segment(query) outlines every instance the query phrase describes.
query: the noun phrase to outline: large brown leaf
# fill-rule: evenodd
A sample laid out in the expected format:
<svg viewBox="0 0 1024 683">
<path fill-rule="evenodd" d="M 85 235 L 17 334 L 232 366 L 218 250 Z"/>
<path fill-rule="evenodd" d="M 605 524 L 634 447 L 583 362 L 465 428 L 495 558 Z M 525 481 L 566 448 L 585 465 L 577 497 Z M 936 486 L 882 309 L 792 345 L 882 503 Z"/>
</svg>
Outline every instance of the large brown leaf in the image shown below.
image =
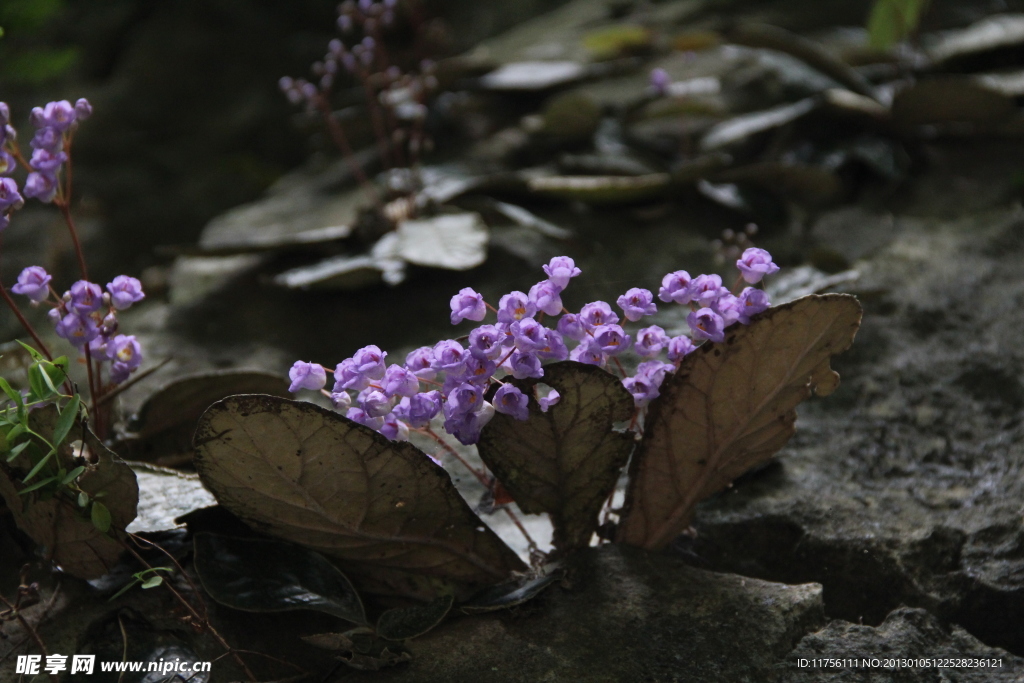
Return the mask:
<svg viewBox="0 0 1024 683">
<path fill-rule="evenodd" d="M 6 501 L 18 526 L 43 548 L 46 556 L 61 566 L 65 572 L 84 579 L 92 579 L 106 574 L 116 563 L 123 548 L 117 538 L 136 516 L 139 491 L 134 472 L 101 443 L 91 432 L 85 432 L 84 441 L 89 452 L 98 462 L 88 467 L 77 480 L 80 487 L 94 498 L 103 492 L 102 502 L 110 512 L 111 530 L 106 534 L 99 531 L 73 500 L 65 496 L 41 497 L 39 493 L 18 494 L 24 486 L 19 481 L 26 472 L 10 468 L 0 471 L 0 494 Z M 57 417 L 56 411 L 50 406 L 32 414 L 33 429 L 48 439 L 52 436 Z M 58 450 L 57 458 L 68 471 L 76 468 L 70 446 L 66 444 Z M 72 429 L 70 440 L 82 432 L 78 426 Z"/>
<path fill-rule="evenodd" d="M 510 493 L 525 513 L 550 513 L 554 527 L 554 545 L 562 552 L 588 545 L 597 524 L 597 516 L 634 447 L 633 434 L 613 431 L 613 423 L 631 419 L 633 409 L 633 399 L 616 377 L 597 367 L 568 361 L 546 366 L 543 379 L 514 382 L 528 395 L 532 395 L 532 385 L 542 381 L 558 390 L 562 398 L 544 414 L 531 397 L 529 420 L 519 421 L 507 415 L 497 414 L 483 431 L 478 447 L 481 457 Z"/>
<path fill-rule="evenodd" d="M 391 441 L 363 426 L 312 404 L 260 395 L 234 396 L 214 404 L 202 417 L 196 435 L 196 467 L 203 481 L 223 506 L 257 529 L 345 561 L 344 568 L 386 583 L 390 572 L 419 574 L 472 587 L 494 584 L 525 568 L 515 553 L 480 521 L 457 492 L 447 473 L 411 444 Z"/>
<path fill-rule="evenodd" d="M 861 308 L 854 296 L 830 294 L 803 298 L 768 310 L 746 327 L 738 326 L 728 330 L 724 344 L 706 344 L 685 359 L 677 372 L 665 379 L 661 396 L 651 404 L 646 421 L 645 435 L 631 468 L 631 483 L 618 541 L 651 549 L 662 549 L 689 525 L 696 504 L 723 488 L 747 470 L 766 461 L 786 443 L 795 430 L 795 406 L 810 396 L 812 389 L 824 397 L 838 387 L 839 377 L 829 366 L 830 357 L 849 348 L 861 321 Z"/>
</svg>

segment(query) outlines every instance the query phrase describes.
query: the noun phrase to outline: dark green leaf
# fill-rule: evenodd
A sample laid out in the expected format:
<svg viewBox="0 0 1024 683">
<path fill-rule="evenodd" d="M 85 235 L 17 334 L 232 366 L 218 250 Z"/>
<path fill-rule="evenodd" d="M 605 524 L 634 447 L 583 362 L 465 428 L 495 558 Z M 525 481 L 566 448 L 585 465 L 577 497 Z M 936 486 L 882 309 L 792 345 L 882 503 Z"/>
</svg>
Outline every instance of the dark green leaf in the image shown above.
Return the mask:
<svg viewBox="0 0 1024 683">
<path fill-rule="evenodd" d="M 513 382 L 531 396 L 529 420 L 522 422 L 498 413 L 484 429 L 478 447 L 481 458 L 496 475 L 525 513 L 550 513 L 555 528 L 554 544 L 561 552 L 588 546 L 597 524 L 597 515 L 616 482 L 633 448 L 633 434 L 613 431 L 614 423 L 629 420 L 633 413 L 633 399 L 616 377 L 598 367 L 567 361 L 546 366 L 543 379 Z M 558 390 L 562 398 L 545 414 L 532 397 L 534 384 L 547 384 Z"/>
<path fill-rule="evenodd" d="M 76 394 L 65 406 L 58 419 L 55 426 L 52 440 L 53 446 L 58 446 L 62 444 L 74 425 L 78 416 L 80 401 L 80 397 Z"/>
<path fill-rule="evenodd" d="M 112 520 L 110 511 L 104 504 L 94 500 L 91 509 L 90 516 L 93 526 L 104 535 L 110 530 Z"/>
<path fill-rule="evenodd" d="M 22 496 L 26 494 L 41 488 L 46 485 L 54 481 L 58 480 L 59 477 L 55 476 L 46 478 L 36 482 L 29 486 L 19 492 Z"/>
<path fill-rule="evenodd" d="M 20 393 L 11 387 L 7 380 L 0 376 L 0 388 L 19 409 L 19 413 L 23 406 L 23 401 Z"/>
<path fill-rule="evenodd" d="M 409 607 L 391 609 L 383 613 L 380 617 L 377 624 L 377 632 L 380 636 L 389 640 L 400 641 L 411 639 L 422 635 L 436 627 L 445 617 L 451 609 L 454 600 L 452 595 L 442 596 L 428 604 Z"/>
<path fill-rule="evenodd" d="M 64 476 L 61 482 L 62 485 L 67 485 L 74 481 L 80 475 L 87 469 L 83 466 L 79 466 Z"/>
<path fill-rule="evenodd" d="M 8 463 L 12 462 L 18 455 L 28 447 L 32 443 L 29 441 L 24 441 L 11 448 L 10 452 L 7 459 Z"/>
<path fill-rule="evenodd" d="M 327 613 L 357 624 L 367 624 L 361 599 L 347 577 L 321 555 L 303 547 L 281 541 L 266 539 L 242 539 L 201 532 L 195 536 L 195 567 L 207 592 L 218 602 L 236 609 L 255 612 L 272 612 L 299 609 L 310 609 Z"/>
<path fill-rule="evenodd" d="M 49 461 L 55 453 L 55 451 L 51 450 L 42 458 L 41 458 L 23 479 L 23 482 L 26 483 L 37 475 Z"/>
</svg>

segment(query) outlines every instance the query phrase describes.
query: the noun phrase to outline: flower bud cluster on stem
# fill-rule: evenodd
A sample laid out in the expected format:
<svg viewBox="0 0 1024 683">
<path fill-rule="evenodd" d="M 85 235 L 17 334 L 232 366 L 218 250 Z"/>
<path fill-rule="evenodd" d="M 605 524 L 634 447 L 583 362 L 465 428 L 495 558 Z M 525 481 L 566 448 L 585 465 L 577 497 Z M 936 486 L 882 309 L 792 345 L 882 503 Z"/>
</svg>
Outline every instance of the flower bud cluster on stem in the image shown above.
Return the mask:
<svg viewBox="0 0 1024 683">
<path fill-rule="evenodd" d="M 314 390 L 329 395 L 336 410 L 394 440 L 406 440 L 410 429 L 425 429 L 436 416 L 443 416 L 445 430 L 465 445 L 477 443 L 482 429 L 497 411 L 526 421 L 532 398 L 544 412 L 560 400 L 557 391 L 530 397 L 503 377 L 543 379 L 545 362 L 567 359 L 618 371 L 639 412 L 658 395 L 663 380 L 701 341 L 723 342 L 728 326 L 748 323 L 771 304 L 764 290 L 749 285 L 735 294 L 724 288 L 720 275 L 691 275 L 682 270 L 664 275 L 657 299 L 691 307 L 687 320 L 690 334 L 671 337 L 656 324 L 628 333 L 611 305 L 603 301 L 588 302 L 576 314 L 563 308 L 560 295 L 581 272 L 572 259 L 562 255 L 543 267 L 546 277 L 527 292 L 515 291 L 503 295 L 495 308 L 485 302 L 482 295 L 470 288 L 461 289 L 450 301 L 451 323 L 482 322 L 493 312 L 497 320 L 475 327 L 462 342 L 451 338 L 410 352 L 403 363 L 387 363 L 387 353 L 376 346 L 365 346 L 330 370 L 316 363 L 297 361 L 290 370 L 291 391 Z M 753 286 L 779 269 L 768 252 L 750 247 L 736 263 L 741 281 Z M 653 292 L 633 287 L 615 301 L 625 320 L 634 324 L 658 311 Z M 625 374 L 618 357 L 631 347 L 642 359 L 633 375 Z M 327 392 L 327 374 L 333 374 L 334 384 Z"/>
</svg>

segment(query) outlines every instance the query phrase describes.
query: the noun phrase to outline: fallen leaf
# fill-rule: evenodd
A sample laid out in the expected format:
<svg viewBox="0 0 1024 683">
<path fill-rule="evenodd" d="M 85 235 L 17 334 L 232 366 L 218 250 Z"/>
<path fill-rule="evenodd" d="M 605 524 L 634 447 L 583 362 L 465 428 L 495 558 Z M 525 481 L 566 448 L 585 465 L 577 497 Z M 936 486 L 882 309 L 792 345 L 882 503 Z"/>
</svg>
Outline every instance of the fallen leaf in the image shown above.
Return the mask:
<svg viewBox="0 0 1024 683">
<path fill-rule="evenodd" d="M 123 536 L 123 531 L 135 518 L 139 491 L 134 472 L 87 430 L 84 439 L 87 450 L 96 460 L 96 464 L 88 465 L 77 481 L 79 486 L 93 499 L 103 492 L 103 504 L 109 515 L 111 534 L 101 533 L 71 497 L 51 496 L 43 498 L 38 491 L 20 495 L 20 478 L 26 473 L 15 471 L 5 466 L 0 471 L 0 491 L 18 526 L 44 549 L 44 554 L 69 574 L 84 579 L 94 579 L 106 574 L 117 562 L 123 548 L 116 538 Z M 46 438 L 51 438 L 58 418 L 56 411 L 51 405 L 32 413 L 33 429 Z M 69 471 L 76 467 L 70 444 L 66 442 L 58 451 L 59 463 Z M 71 432 L 72 438 L 81 433 L 81 427 L 77 426 Z"/>
<path fill-rule="evenodd" d="M 617 540 L 652 550 L 662 549 L 689 525 L 697 503 L 719 491 L 749 469 L 770 459 L 795 432 L 795 407 L 817 388 L 819 395 L 830 393 L 838 383 L 838 376 L 829 367 L 830 358 L 850 347 L 861 320 L 861 306 L 853 296 L 839 294 L 814 295 L 765 311 L 748 326 L 731 327 L 723 344 L 706 344 L 685 358 L 678 370 L 664 380 L 660 396 L 650 406 L 645 425 L 645 435 L 631 466 L 631 482 Z"/>
<path fill-rule="evenodd" d="M 220 603 L 238 610 L 254 612 L 274 612 L 302 609 L 320 611 L 360 625 L 367 624 L 364 608 L 358 593 L 347 577 L 323 556 L 295 544 L 267 539 L 237 538 L 201 532 L 194 537 L 195 568 L 208 594 Z"/>
<path fill-rule="evenodd" d="M 487 255 L 488 230 L 479 214 L 474 213 L 441 214 L 432 218 L 402 221 L 397 228 L 398 241 L 397 252 L 398 257 L 415 265 L 452 270 L 468 270 L 484 263 Z"/>
<path fill-rule="evenodd" d="M 711 151 L 743 142 L 755 135 L 790 124 L 808 114 L 820 105 L 815 98 L 807 98 L 794 103 L 781 105 L 767 110 L 744 114 L 722 122 L 709 130 L 700 143 L 700 150 Z"/>
<path fill-rule="evenodd" d="M 544 90 L 581 80 L 588 74 L 586 66 L 577 62 L 567 61 L 537 61 L 533 62 L 518 62 L 504 65 L 481 78 L 481 85 L 484 89 L 503 91 L 521 91 Z"/>
<path fill-rule="evenodd" d="M 234 396 L 213 405 L 202 418 L 196 434 L 196 467 L 203 481 L 223 506 L 261 532 L 300 544 L 344 561 L 345 573 L 366 575 L 369 580 L 383 581 L 389 571 L 407 572 L 437 581 L 454 581 L 467 589 L 496 584 L 524 566 L 514 552 L 483 524 L 459 495 L 446 472 L 408 442 L 392 442 L 372 430 L 312 404 L 265 396 Z"/>
<path fill-rule="evenodd" d="M 655 173 L 639 176 L 558 176 L 533 178 L 528 181 L 528 189 L 535 194 L 570 201 L 577 201 L 590 204 L 608 205 L 627 204 L 658 198 L 666 194 L 671 185 L 672 177 L 666 173 Z"/>
<path fill-rule="evenodd" d="M 926 53 L 934 63 L 939 64 L 999 49 L 1018 46 L 1024 42 L 1024 14 L 997 14 L 985 18 L 965 28 L 947 31 L 926 38 Z"/>
<path fill-rule="evenodd" d="M 483 431 L 478 446 L 480 457 L 508 490 L 523 511 L 530 514 L 549 513 L 554 526 L 554 546 L 562 553 L 588 545 L 592 534 L 598 525 L 597 516 L 633 449 L 634 439 L 631 433 L 614 431 L 613 424 L 631 419 L 633 412 L 633 399 L 617 378 L 600 368 L 570 361 L 545 366 L 542 380 L 524 380 L 514 382 L 530 397 L 533 385 L 542 382 L 558 390 L 562 398 L 546 412 L 542 412 L 535 400 L 530 400 L 528 421 L 519 421 L 507 415 L 497 413 Z"/>
</svg>

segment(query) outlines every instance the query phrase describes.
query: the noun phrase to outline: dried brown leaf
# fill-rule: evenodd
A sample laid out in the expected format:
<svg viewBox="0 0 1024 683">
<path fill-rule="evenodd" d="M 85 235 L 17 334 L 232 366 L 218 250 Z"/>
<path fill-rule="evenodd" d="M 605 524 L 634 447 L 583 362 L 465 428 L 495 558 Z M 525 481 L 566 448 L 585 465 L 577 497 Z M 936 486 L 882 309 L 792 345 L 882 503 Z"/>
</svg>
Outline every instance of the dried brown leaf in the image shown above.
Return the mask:
<svg viewBox="0 0 1024 683">
<path fill-rule="evenodd" d="M 196 466 L 203 481 L 224 507 L 259 530 L 345 561 L 345 572 L 361 573 L 386 582 L 389 572 L 411 572 L 472 587 L 496 584 L 524 566 L 517 556 L 480 521 L 457 492 L 447 473 L 411 444 L 391 441 L 367 428 L 317 406 L 269 396 L 251 395 L 230 397 L 212 406 L 202 418 L 196 436 Z"/>
<path fill-rule="evenodd" d="M 696 503 L 719 491 L 749 469 L 770 459 L 794 434 L 795 407 L 816 389 L 821 396 L 832 392 L 838 384 L 838 375 L 829 368 L 829 358 L 849 348 L 860 324 L 861 308 L 854 296 L 829 294 L 809 296 L 768 310 L 748 326 L 731 328 L 723 344 L 706 344 L 685 359 L 678 371 L 665 380 L 661 396 L 651 404 L 646 422 L 645 435 L 631 468 L 631 483 L 618 541 L 651 549 L 662 549 L 689 525 Z"/>
<path fill-rule="evenodd" d="M 555 529 L 554 545 L 562 552 L 588 545 L 597 524 L 597 515 L 633 449 L 633 434 L 613 431 L 613 423 L 631 419 L 634 400 L 616 377 L 599 368 L 575 362 L 562 362 L 546 366 L 543 379 L 515 382 L 530 396 L 534 384 L 542 382 L 556 388 L 562 398 L 544 414 L 534 400 L 530 401 L 530 418 L 520 422 L 507 415 L 497 414 L 483 431 L 478 447 L 480 456 L 511 494 L 523 511 L 529 513 L 550 513 Z"/>
</svg>

